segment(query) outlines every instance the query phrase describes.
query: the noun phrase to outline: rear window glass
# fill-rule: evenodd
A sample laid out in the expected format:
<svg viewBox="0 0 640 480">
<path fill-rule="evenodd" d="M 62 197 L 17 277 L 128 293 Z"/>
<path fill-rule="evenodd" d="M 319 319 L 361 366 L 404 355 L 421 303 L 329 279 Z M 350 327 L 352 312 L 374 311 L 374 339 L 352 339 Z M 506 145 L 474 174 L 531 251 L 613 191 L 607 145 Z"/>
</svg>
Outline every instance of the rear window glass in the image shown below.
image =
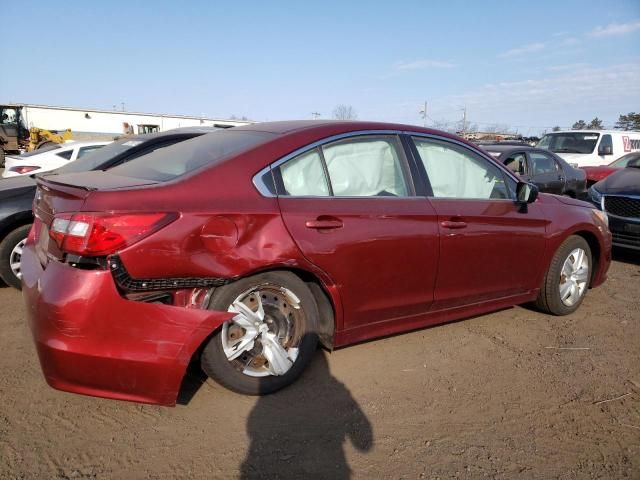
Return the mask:
<svg viewBox="0 0 640 480">
<path fill-rule="evenodd" d="M 140 157 L 135 160 L 116 167 L 110 170 L 113 174 L 157 181 L 168 181 L 195 170 L 203 166 L 216 164 L 220 160 L 230 155 L 244 151 L 273 138 L 274 134 L 264 132 L 242 131 L 230 129 L 217 131 L 155 151 Z"/>
<path fill-rule="evenodd" d="M 55 144 L 54 145 L 50 145 L 34 150 L 30 152 L 21 154 L 19 158 L 25 158 L 40 154 L 49 151 L 55 150 L 61 148 L 61 145 Z"/>
<path fill-rule="evenodd" d="M 81 158 L 61 168 L 56 170 L 56 173 L 64 174 L 69 173 L 83 172 L 99 168 L 105 163 L 124 152 L 143 142 L 139 140 L 134 141 L 130 140 L 122 139 L 113 142 L 103 147 L 86 154 Z"/>
</svg>

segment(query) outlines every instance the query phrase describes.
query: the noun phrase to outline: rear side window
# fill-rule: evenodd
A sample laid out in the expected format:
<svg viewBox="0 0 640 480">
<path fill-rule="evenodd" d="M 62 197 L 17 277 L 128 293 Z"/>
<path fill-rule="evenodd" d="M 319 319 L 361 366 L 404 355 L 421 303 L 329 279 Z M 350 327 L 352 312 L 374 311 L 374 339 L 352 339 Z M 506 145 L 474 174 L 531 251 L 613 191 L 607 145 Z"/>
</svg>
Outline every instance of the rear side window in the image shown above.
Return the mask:
<svg viewBox="0 0 640 480">
<path fill-rule="evenodd" d="M 538 152 L 530 152 L 529 155 L 531 166 L 531 175 L 537 175 L 555 173 L 558 171 L 558 167 L 556 161 L 549 156 Z"/>
<path fill-rule="evenodd" d="M 68 150 L 58 153 L 55 154 L 63 159 L 70 160 L 71 157 L 73 153 L 73 150 Z"/>
<path fill-rule="evenodd" d="M 285 195 L 298 196 L 329 196 L 329 188 L 322 161 L 318 148 L 308 151 L 292 159 L 281 166 L 280 171 L 285 192 Z"/>
<path fill-rule="evenodd" d="M 414 137 L 415 145 L 430 182 L 433 193 L 432 197 L 439 198 L 480 199 L 510 199 L 509 191 L 505 183 L 505 178 L 500 169 L 483 158 L 462 147 L 439 141 Z"/>
<path fill-rule="evenodd" d="M 304 153 L 288 161 L 279 167 L 279 172 L 282 183 L 280 190 L 282 195 L 301 196 L 372 197 L 391 196 L 409 196 L 409 190 L 406 178 L 401 144 L 396 136 L 366 136 L 333 142 Z"/>
<path fill-rule="evenodd" d="M 157 150 L 111 169 L 112 174 L 157 181 L 168 181 L 193 171 L 201 167 L 214 165 L 228 156 L 239 153 L 272 139 L 275 135 L 270 133 L 229 129 L 214 132 L 164 148 Z"/>
</svg>

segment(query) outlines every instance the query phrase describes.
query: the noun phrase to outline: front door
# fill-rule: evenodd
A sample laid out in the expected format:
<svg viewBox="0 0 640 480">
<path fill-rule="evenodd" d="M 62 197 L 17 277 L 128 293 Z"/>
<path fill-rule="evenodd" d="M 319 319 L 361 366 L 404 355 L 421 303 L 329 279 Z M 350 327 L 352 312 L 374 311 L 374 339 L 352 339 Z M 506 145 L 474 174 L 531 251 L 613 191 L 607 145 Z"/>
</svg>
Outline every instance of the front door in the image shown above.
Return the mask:
<svg viewBox="0 0 640 480">
<path fill-rule="evenodd" d="M 520 294 L 539 287 L 535 282 L 544 266 L 540 264 L 545 245 L 544 236 L 546 221 L 539 205 L 530 203 L 526 214 L 513 202 L 516 182 L 493 163 L 464 146 L 446 141 L 420 137 L 413 137 L 417 153 L 425 170 L 430 184 L 429 201 L 437 213 L 440 236 L 440 260 L 432 310 L 440 310 Z"/>
<path fill-rule="evenodd" d="M 424 198 L 415 196 L 407 163 L 400 140 L 396 135 L 364 135 L 331 142 L 298 155 L 274 170 L 282 215 L 287 228 L 305 257 L 331 277 L 339 289 L 344 313 L 344 324 L 337 327 L 347 330 L 388 320 L 404 318 L 425 313 L 432 303 L 438 256 L 438 230 L 435 211 Z"/>
<path fill-rule="evenodd" d="M 547 193 L 562 194 L 564 190 L 565 182 L 564 172 L 560 166 L 552 156 L 543 152 L 531 151 L 527 152 L 528 160 L 528 164 L 527 173 L 529 182 L 536 184 L 540 191 Z"/>
</svg>

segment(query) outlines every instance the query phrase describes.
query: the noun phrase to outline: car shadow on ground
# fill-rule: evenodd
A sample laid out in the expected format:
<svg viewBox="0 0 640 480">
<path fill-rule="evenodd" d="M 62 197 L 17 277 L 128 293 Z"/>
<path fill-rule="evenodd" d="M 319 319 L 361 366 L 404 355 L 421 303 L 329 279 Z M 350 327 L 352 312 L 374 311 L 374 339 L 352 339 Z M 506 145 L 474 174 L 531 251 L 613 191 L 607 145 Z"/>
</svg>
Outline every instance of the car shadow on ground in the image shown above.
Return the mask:
<svg viewBox="0 0 640 480">
<path fill-rule="evenodd" d="M 274 394 L 259 397 L 247 420 L 247 432 L 250 442 L 247 454 L 240 468 L 240 479 L 287 479 L 318 478 L 347 479 L 351 477 L 351 469 L 345 456 L 345 446 L 348 441 L 360 452 L 369 452 L 373 447 L 374 441 L 372 425 L 345 385 L 331 375 L 326 352 L 319 350 L 308 367 L 294 384 Z M 193 370 L 183 386 L 184 395 L 178 403 L 188 402 L 207 377 Z"/>
<path fill-rule="evenodd" d="M 614 261 L 618 261 L 627 263 L 631 264 L 640 265 L 640 251 L 615 247 L 614 247 L 612 251 L 612 257 Z"/>
</svg>

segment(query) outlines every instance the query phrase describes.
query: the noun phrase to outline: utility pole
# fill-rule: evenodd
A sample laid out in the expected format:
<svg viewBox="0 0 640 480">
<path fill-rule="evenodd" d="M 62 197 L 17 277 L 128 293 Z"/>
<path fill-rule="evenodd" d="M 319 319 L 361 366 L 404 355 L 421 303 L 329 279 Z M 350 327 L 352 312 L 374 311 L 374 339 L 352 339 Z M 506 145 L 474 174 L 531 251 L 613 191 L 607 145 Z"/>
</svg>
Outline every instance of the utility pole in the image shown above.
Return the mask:
<svg viewBox="0 0 640 480">
<path fill-rule="evenodd" d="M 427 102 L 425 99 L 424 105 L 424 109 L 419 112 L 421 116 L 423 119 L 424 126 L 426 129 L 427 125 Z"/>
<path fill-rule="evenodd" d="M 121 102 L 122 110 L 124 113 L 125 109 L 125 103 L 123 102 Z"/>
<path fill-rule="evenodd" d="M 311 115 L 313 120 L 314 120 L 318 119 L 321 115 L 321 113 L 317 112 L 312 112 Z"/>
<path fill-rule="evenodd" d="M 466 126 L 467 120 L 466 122 L 467 114 L 467 109 L 465 105 L 463 108 L 463 118 L 462 133 L 464 134 L 466 130 Z"/>
</svg>

